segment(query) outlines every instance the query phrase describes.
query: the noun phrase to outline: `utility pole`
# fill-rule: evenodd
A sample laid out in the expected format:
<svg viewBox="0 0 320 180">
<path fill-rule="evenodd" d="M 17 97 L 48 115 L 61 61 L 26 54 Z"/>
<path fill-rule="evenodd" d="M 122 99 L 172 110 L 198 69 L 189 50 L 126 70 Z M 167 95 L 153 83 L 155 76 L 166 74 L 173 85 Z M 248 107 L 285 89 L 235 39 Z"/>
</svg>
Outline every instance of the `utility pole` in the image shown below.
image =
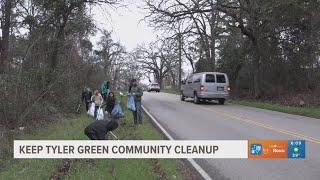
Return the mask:
<svg viewBox="0 0 320 180">
<path fill-rule="evenodd" d="M 178 36 L 179 52 L 179 92 L 181 89 L 182 73 L 182 37 L 180 32 L 179 31 Z"/>
<path fill-rule="evenodd" d="M 211 72 L 212 71 L 215 71 L 216 65 L 216 57 L 215 53 L 216 47 L 215 48 L 216 42 L 216 36 L 217 30 L 216 32 L 217 24 L 218 24 L 217 21 L 218 20 L 217 15 L 218 12 L 215 9 L 215 5 L 213 1 L 211 1 L 211 8 L 212 8 L 210 20 L 210 28 L 211 34 L 210 41 L 211 39 L 210 48 L 211 55 L 210 58 L 210 63 L 212 67 L 210 67 Z"/>
</svg>

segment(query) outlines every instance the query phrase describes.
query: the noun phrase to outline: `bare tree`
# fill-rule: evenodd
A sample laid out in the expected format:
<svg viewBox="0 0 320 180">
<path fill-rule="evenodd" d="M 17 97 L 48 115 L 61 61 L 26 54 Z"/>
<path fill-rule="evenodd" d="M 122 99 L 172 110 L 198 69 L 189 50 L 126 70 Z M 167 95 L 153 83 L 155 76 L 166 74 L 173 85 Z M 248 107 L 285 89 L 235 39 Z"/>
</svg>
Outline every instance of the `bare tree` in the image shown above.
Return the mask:
<svg viewBox="0 0 320 180">
<path fill-rule="evenodd" d="M 183 1 L 177 0 L 155 1 L 149 0 L 146 1 L 150 14 L 146 18 L 153 24 L 157 24 L 163 26 L 164 23 L 173 24 L 180 22 L 182 20 L 184 20 L 182 25 L 185 29 L 184 33 L 188 33 L 187 32 L 193 36 L 198 36 L 199 44 L 202 48 L 200 49 L 204 52 L 199 52 L 204 54 L 203 63 L 208 65 L 203 67 L 205 69 L 198 69 L 198 71 L 214 71 L 216 62 L 216 44 L 218 33 L 217 29 L 218 21 L 218 11 L 214 8 L 215 4 L 213 1 Z M 209 10 L 211 6 L 211 11 L 197 11 L 197 9 L 208 8 Z M 169 27 L 169 29 L 174 29 L 173 27 Z"/>
<path fill-rule="evenodd" d="M 156 42 L 151 43 L 148 47 L 139 46 L 135 51 L 135 56 L 138 61 L 141 65 L 142 68 L 147 72 L 152 73 L 159 84 L 162 89 L 164 85 L 163 82 L 164 78 L 168 75 L 172 69 L 177 67 L 178 63 L 178 55 L 176 51 L 175 53 L 175 48 L 173 43 L 167 42 L 170 40 L 166 39 L 161 39 Z"/>
<path fill-rule="evenodd" d="M 111 36 L 111 32 L 105 30 L 101 33 L 103 34 L 100 41 L 99 40 L 98 44 L 100 47 L 100 49 L 95 51 L 95 53 L 98 57 L 100 64 L 103 66 L 104 70 L 105 78 L 111 80 L 112 80 L 115 75 L 115 71 L 117 71 L 117 66 L 123 59 L 123 57 L 126 53 L 125 49 L 119 42 L 115 42 L 112 38 Z"/>
</svg>

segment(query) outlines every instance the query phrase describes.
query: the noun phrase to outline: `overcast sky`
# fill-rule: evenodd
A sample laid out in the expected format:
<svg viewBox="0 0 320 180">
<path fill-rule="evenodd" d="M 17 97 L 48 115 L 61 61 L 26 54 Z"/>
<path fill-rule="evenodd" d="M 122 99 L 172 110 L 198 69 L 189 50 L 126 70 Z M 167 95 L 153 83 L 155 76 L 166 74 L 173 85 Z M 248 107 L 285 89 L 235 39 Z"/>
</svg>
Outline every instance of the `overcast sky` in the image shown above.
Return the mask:
<svg viewBox="0 0 320 180">
<path fill-rule="evenodd" d="M 115 41 L 120 41 L 127 49 L 129 51 L 135 48 L 139 44 L 144 43 L 148 43 L 154 39 L 155 39 L 156 35 L 152 28 L 148 26 L 147 22 L 142 21 L 146 13 L 140 7 L 144 4 L 140 3 L 143 1 L 133 0 L 131 4 L 126 4 L 126 7 L 122 7 L 114 9 L 106 5 L 94 6 L 91 12 L 96 23 L 97 27 L 101 29 L 112 30 L 113 37 Z M 101 35 L 99 33 L 91 39 L 95 42 L 97 41 Z"/>
</svg>

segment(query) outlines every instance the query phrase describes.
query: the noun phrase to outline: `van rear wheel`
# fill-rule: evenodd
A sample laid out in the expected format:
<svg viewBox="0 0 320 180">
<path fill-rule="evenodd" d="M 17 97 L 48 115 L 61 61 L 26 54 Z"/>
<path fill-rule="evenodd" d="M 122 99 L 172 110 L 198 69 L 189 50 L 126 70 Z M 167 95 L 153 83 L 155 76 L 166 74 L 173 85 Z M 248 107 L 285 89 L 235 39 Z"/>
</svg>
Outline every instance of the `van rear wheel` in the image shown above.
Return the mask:
<svg viewBox="0 0 320 180">
<path fill-rule="evenodd" d="M 225 101 L 225 99 L 219 99 L 218 101 L 220 105 L 224 105 Z"/>
<path fill-rule="evenodd" d="M 194 102 L 195 104 L 199 104 L 200 102 L 199 98 L 198 97 L 196 91 L 194 94 Z"/>
</svg>

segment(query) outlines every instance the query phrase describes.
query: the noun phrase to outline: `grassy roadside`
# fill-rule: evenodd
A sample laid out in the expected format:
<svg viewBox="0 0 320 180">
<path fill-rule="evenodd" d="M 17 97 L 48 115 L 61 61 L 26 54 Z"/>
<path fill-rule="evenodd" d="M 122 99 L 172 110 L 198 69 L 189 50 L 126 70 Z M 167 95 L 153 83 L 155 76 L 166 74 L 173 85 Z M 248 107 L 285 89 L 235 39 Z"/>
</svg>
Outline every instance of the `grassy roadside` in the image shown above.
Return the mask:
<svg viewBox="0 0 320 180">
<path fill-rule="evenodd" d="M 282 112 L 290 114 L 300 115 L 309 117 L 318 118 L 320 119 L 320 107 L 299 107 L 289 106 L 278 104 L 269 103 L 250 100 L 229 100 L 229 103 L 241 105 L 263 109 L 271 110 L 275 111 Z M 174 94 L 178 94 L 179 96 L 179 91 L 178 91 L 174 89 L 165 89 L 161 91 L 164 92 Z"/>
<path fill-rule="evenodd" d="M 318 118 L 320 119 L 320 108 L 318 107 L 301 107 L 287 106 L 279 104 L 275 104 L 263 102 L 254 101 L 246 100 L 230 100 L 231 103 L 241 105 L 253 107 L 270 110 L 287 113 L 292 114 L 305 116 L 309 117 Z"/>
<path fill-rule="evenodd" d="M 169 159 L 96 159 L 92 160 L 86 159 L 71 160 L 51 159 L 12 159 L 11 157 L 7 157 L 4 161 L 5 166 L 0 171 L 0 179 L 191 179 L 181 172 L 188 168 L 182 165 L 181 161 Z M 84 128 L 94 120 L 86 116 L 88 115 L 80 115 L 75 117 L 52 124 L 45 128 L 33 130 L 29 135 L 18 137 L 14 139 L 37 140 L 87 140 L 87 137 L 83 133 Z M 138 126 L 134 126 L 131 113 L 127 110 L 125 110 L 125 117 L 122 121 L 120 127 L 113 132 L 122 140 L 133 139 L 159 140 L 163 138 L 161 134 L 152 126 L 146 115 L 144 115 L 145 124 Z"/>
</svg>

